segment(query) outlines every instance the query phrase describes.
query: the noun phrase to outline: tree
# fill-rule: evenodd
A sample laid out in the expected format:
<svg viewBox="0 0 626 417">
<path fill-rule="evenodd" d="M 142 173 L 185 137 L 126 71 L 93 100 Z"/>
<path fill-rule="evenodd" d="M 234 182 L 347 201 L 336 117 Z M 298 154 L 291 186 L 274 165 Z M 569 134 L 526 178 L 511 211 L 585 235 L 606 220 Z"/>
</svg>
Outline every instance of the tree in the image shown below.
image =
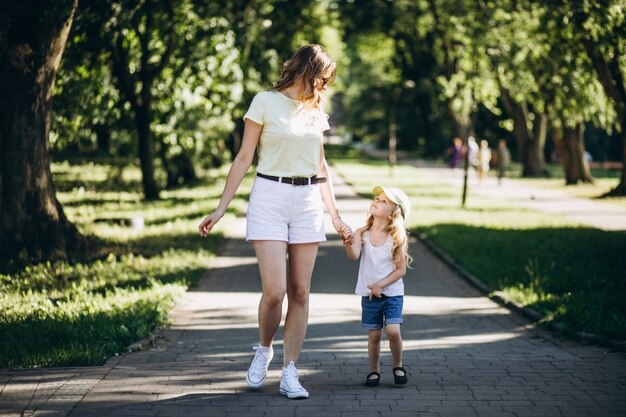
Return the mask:
<svg viewBox="0 0 626 417">
<path fill-rule="evenodd" d="M 57 135 L 60 146 L 78 139 L 60 137 L 65 132 L 80 131 L 80 135 L 90 137 L 107 128 L 117 137 L 137 141 L 143 168 L 144 195 L 156 198 L 160 186 L 155 179 L 155 170 L 162 167 L 167 175 L 167 187 L 195 181 L 196 166 L 218 166 L 231 155 L 225 139 L 231 136 L 230 151 L 237 151 L 242 126 L 241 117 L 252 96 L 262 88 L 267 88 L 277 73 L 280 63 L 290 55 L 296 45 L 317 40 L 321 25 L 314 0 L 274 1 L 247 0 L 225 1 L 190 0 L 150 1 L 109 0 L 105 2 L 86 3 L 78 11 L 75 30 L 67 48 L 71 53 L 61 69 L 62 87 L 57 91 L 65 108 L 60 109 Z M 84 87 L 86 91 L 77 98 L 71 91 Z M 151 161 L 160 158 L 160 166 Z M 78 112 L 80 117 L 68 118 Z"/>
<path fill-rule="evenodd" d="M 77 5 L 77 0 L 50 2 L 21 0 L 4 3 L 0 23 L 0 135 L 0 261 L 20 260 L 24 261 L 54 258 L 67 258 L 69 253 L 84 246 L 85 241 L 74 226 L 68 221 L 57 199 L 51 174 L 48 137 L 50 125 L 51 100 L 57 69 L 64 50 Z"/>
<path fill-rule="evenodd" d="M 132 130 L 132 121 L 122 117 L 124 109 L 117 90 L 114 85 L 109 66 L 110 59 L 108 54 L 102 53 L 103 45 L 95 45 L 89 33 L 85 33 L 85 23 L 79 6 L 58 72 L 54 92 L 54 105 L 50 139 L 53 151 L 61 151 L 70 150 L 80 152 L 96 150 L 104 155 L 115 155 L 121 146 L 122 139 L 125 145 L 132 140 L 127 130 Z M 98 36 L 98 41 L 102 43 L 102 37 Z"/>
<path fill-rule="evenodd" d="M 552 137 L 559 152 L 567 184 L 593 181 L 584 158 L 584 124 L 589 122 L 607 128 L 606 98 L 594 76 L 593 71 L 580 43 L 576 41 L 573 27 L 559 21 L 560 11 L 546 4 L 524 1 L 502 1 L 495 3 L 477 2 L 481 22 L 487 22 L 488 29 L 479 41 L 486 45 L 485 55 L 489 57 L 493 70 L 493 76 L 499 85 L 501 106 L 511 118 L 512 129 L 517 141 L 524 176 L 541 176 L 547 174 L 544 164 L 544 148 L 548 131 L 552 131 Z"/>
<path fill-rule="evenodd" d="M 112 69 L 116 85 L 124 100 L 129 103 L 132 109 L 137 130 L 138 144 L 138 152 L 141 166 L 144 195 L 147 200 L 155 200 L 159 198 L 159 188 L 155 182 L 154 157 L 154 134 L 151 127 L 153 116 L 154 95 L 153 90 L 155 82 L 168 64 L 176 44 L 174 25 L 176 21 L 174 6 L 170 0 L 164 0 L 156 3 L 142 2 L 130 4 L 123 2 L 114 14 L 111 33 L 113 49 L 112 56 Z M 132 49 L 138 50 L 137 59 L 133 59 Z"/>
<path fill-rule="evenodd" d="M 163 184 L 156 180 L 158 169 L 162 167 L 167 175 L 167 187 L 193 182 L 196 178 L 196 164 L 203 166 L 217 166 L 229 156 L 224 139 L 233 128 L 232 113 L 241 99 L 241 73 L 237 61 L 238 53 L 234 45 L 234 35 L 229 23 L 223 16 L 223 3 L 200 0 L 145 1 L 109 0 L 105 2 L 87 3 L 78 9 L 75 28 L 69 41 L 68 54 L 60 70 L 61 86 L 56 92 L 59 98 L 57 142 L 62 146 L 79 140 L 93 143 L 92 136 L 101 137 L 100 131 L 109 131 L 112 139 L 112 152 L 124 155 L 129 145 L 135 148 L 141 162 L 144 194 L 148 200 L 156 198 Z M 63 137 L 74 130 L 80 133 L 74 137 Z M 72 94 L 82 88 L 82 94 Z"/>
<path fill-rule="evenodd" d="M 596 73 L 597 77 L 612 105 L 617 118 L 617 126 L 622 147 L 622 171 L 620 183 L 607 195 L 622 196 L 626 195 L 626 59 L 626 8 L 622 0 L 605 0 L 596 2 L 563 2 L 558 6 L 561 13 L 561 24 L 567 24 L 571 22 L 576 28 L 575 36 L 583 45 Z"/>
<path fill-rule="evenodd" d="M 340 78 L 346 80 L 341 95 L 342 108 L 341 114 L 345 129 L 354 134 L 354 139 L 385 144 L 388 138 L 397 135 L 398 148 L 411 149 L 438 155 L 442 148 L 441 142 L 449 143 L 453 123 L 447 115 L 448 107 L 441 99 L 443 88 L 438 79 L 442 72 L 438 58 L 432 55 L 432 20 L 424 8 L 423 2 L 401 0 L 392 2 L 381 0 L 363 0 L 354 2 L 335 2 L 332 7 L 338 10 L 345 46 L 346 63 L 341 66 Z"/>
</svg>

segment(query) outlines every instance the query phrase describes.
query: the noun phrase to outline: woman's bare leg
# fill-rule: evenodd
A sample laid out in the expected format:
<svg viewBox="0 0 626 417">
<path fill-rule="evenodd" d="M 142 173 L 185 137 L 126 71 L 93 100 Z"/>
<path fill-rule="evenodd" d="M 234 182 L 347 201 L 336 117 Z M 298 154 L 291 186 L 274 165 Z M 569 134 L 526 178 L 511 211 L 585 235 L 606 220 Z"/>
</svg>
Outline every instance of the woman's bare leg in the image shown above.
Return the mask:
<svg viewBox="0 0 626 417">
<path fill-rule="evenodd" d="M 258 315 L 260 341 L 261 345 L 268 347 L 272 344 L 274 336 L 280 324 L 282 313 L 282 305 L 286 290 L 287 281 L 286 276 L 286 257 L 287 243 L 282 241 L 253 241 L 253 245 L 258 262 L 262 283 L 263 290 L 261 299 L 259 304 Z"/>
<path fill-rule="evenodd" d="M 297 363 L 299 355 L 306 333 L 308 324 L 309 304 L 309 298 L 311 279 L 318 250 L 319 243 L 296 244 L 289 245 L 289 272 L 287 282 L 288 309 L 284 327 L 284 366 L 288 365 L 290 361 Z"/>
</svg>

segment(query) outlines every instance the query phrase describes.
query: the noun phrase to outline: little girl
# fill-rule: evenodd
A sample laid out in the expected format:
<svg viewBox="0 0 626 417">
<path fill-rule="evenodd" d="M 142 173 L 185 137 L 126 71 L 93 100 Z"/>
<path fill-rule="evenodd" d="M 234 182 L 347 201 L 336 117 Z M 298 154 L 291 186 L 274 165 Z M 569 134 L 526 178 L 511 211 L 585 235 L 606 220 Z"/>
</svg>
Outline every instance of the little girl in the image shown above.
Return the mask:
<svg viewBox="0 0 626 417">
<path fill-rule="evenodd" d="M 379 358 L 382 329 L 384 324 L 392 355 L 394 381 L 398 386 L 408 383 L 407 374 L 402 364 L 402 342 L 400 328 L 402 321 L 402 311 L 404 290 L 403 277 L 412 259 L 407 253 L 408 239 L 404 222 L 410 211 L 410 203 L 405 193 L 397 188 L 387 188 L 378 186 L 373 189 L 375 200 L 371 203 L 366 224 L 355 232 L 353 241 L 346 245 L 347 256 L 352 260 L 358 259 L 362 252 L 358 277 L 355 293 L 362 296 L 362 326 L 369 330 L 368 345 L 369 359 L 371 371 L 366 377 L 365 386 L 376 387 L 380 380 Z"/>
</svg>

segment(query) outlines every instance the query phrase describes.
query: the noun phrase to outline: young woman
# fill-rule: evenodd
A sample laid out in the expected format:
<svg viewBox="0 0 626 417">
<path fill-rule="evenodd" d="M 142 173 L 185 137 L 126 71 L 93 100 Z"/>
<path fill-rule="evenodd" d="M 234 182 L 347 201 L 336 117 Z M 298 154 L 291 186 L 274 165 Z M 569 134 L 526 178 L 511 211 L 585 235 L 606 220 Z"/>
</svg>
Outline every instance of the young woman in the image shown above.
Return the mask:
<svg viewBox="0 0 626 417">
<path fill-rule="evenodd" d="M 259 306 L 259 327 L 260 339 L 255 356 L 246 376 L 247 385 L 252 388 L 262 388 L 273 353 L 272 342 L 281 320 L 282 305 L 285 294 L 288 298 L 288 308 L 284 326 L 284 360 L 279 392 L 289 398 L 307 398 L 309 394 L 300 384 L 296 366 L 307 328 L 308 320 L 310 283 L 319 243 L 326 240 L 324 231 L 323 204 L 331 215 L 333 226 L 345 242 L 351 242 L 353 232 L 342 220 L 337 209 L 329 170 L 324 154 L 322 133 L 329 128 L 326 115 L 322 109 L 323 93 L 335 77 L 336 65 L 320 45 L 311 44 L 301 47 L 283 66 L 280 77 L 271 90 L 257 93 L 244 117 L 245 129 L 241 148 L 233 162 L 217 209 L 199 224 L 200 236 L 206 236 L 224 214 L 251 164 L 255 151 L 258 151 L 257 175 L 251 192 L 247 215 L 247 241 L 252 242 L 258 261 L 263 290 Z M 289 267 L 287 272 L 286 252 L 288 256 Z"/>
</svg>

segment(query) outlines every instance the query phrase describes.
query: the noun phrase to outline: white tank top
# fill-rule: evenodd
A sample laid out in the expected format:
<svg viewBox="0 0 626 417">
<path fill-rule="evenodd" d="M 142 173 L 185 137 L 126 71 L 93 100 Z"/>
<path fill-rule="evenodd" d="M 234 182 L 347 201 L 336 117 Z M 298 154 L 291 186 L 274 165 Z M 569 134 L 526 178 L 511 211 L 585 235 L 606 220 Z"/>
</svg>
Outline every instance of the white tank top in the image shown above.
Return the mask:
<svg viewBox="0 0 626 417">
<path fill-rule="evenodd" d="M 386 242 L 381 246 L 377 247 L 371 244 L 369 237 L 369 232 L 365 232 L 363 236 L 363 241 L 358 278 L 355 293 L 361 296 L 369 296 L 371 291 L 367 286 L 373 284 L 380 280 L 384 279 L 396 269 L 395 263 L 393 259 L 392 249 L 393 249 L 391 238 L 388 238 Z M 403 279 L 401 278 L 389 286 L 383 288 L 382 293 L 387 296 L 399 296 L 404 295 L 404 286 Z"/>
</svg>

